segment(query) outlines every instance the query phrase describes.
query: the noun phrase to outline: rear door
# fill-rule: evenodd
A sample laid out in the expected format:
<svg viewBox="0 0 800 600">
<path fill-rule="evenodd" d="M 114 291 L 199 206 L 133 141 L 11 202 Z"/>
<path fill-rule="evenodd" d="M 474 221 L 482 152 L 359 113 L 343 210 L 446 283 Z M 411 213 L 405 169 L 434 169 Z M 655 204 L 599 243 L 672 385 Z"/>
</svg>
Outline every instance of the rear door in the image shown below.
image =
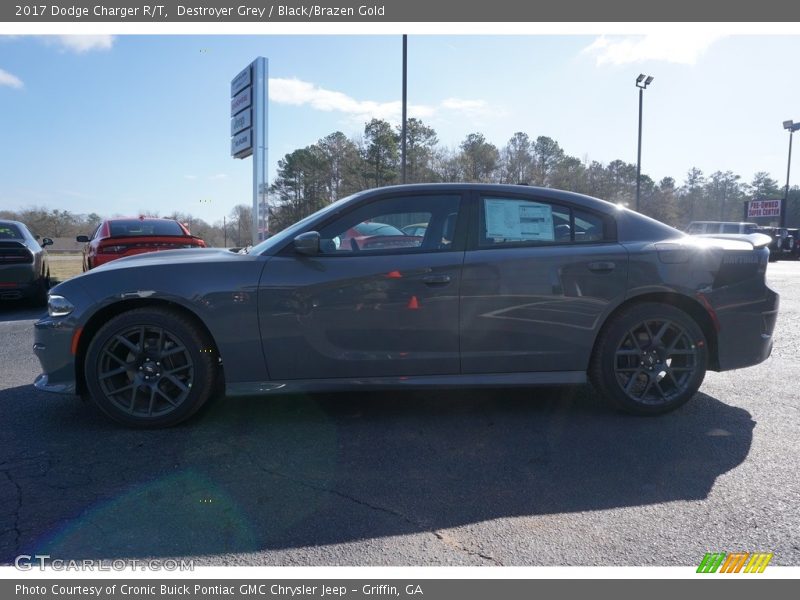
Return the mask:
<svg viewBox="0 0 800 600">
<path fill-rule="evenodd" d="M 570 371 L 585 371 L 595 337 L 604 315 L 624 298 L 628 266 L 628 253 L 616 240 L 616 228 L 613 219 L 604 214 L 531 196 L 505 195 L 480 195 L 475 198 L 470 240 L 464 263 L 460 309 L 462 373 L 492 373 Z"/>
</svg>

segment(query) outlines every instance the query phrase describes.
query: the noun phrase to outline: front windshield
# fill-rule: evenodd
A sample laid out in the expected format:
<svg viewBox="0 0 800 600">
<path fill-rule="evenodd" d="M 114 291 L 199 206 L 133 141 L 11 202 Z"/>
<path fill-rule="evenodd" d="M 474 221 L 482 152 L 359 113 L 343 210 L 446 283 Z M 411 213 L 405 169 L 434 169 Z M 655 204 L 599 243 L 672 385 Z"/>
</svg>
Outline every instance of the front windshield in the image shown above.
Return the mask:
<svg viewBox="0 0 800 600">
<path fill-rule="evenodd" d="M 257 255 L 266 253 L 285 244 L 288 240 L 293 238 L 310 222 L 321 216 L 335 212 L 345 203 L 357 196 L 359 193 L 341 199 L 325 207 L 293 224 L 249 249 L 246 254 Z"/>
</svg>

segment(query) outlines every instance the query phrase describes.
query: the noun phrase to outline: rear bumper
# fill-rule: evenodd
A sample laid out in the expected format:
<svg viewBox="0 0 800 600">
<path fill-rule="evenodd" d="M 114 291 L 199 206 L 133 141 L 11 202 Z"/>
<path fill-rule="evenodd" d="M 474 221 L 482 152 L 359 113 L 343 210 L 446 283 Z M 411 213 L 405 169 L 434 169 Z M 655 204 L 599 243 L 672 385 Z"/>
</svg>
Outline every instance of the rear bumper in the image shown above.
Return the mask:
<svg viewBox="0 0 800 600">
<path fill-rule="evenodd" d="M 718 343 L 718 352 L 719 372 L 751 366 L 761 363 L 769 357 L 773 346 L 773 335 L 776 323 L 779 304 L 779 295 L 765 286 L 765 292 L 759 299 L 747 302 L 733 302 L 734 298 L 725 299 L 715 307 L 719 324 Z"/>
<path fill-rule="evenodd" d="M 39 285 L 14 286 L 4 286 L 0 287 L 0 300 L 14 300 L 33 297 L 39 289 Z"/>
<path fill-rule="evenodd" d="M 39 281 L 35 273 L 33 265 L 26 264 L 24 265 L 4 265 L 0 267 L 0 300 L 4 299 L 10 300 L 33 296 L 38 290 Z"/>
</svg>

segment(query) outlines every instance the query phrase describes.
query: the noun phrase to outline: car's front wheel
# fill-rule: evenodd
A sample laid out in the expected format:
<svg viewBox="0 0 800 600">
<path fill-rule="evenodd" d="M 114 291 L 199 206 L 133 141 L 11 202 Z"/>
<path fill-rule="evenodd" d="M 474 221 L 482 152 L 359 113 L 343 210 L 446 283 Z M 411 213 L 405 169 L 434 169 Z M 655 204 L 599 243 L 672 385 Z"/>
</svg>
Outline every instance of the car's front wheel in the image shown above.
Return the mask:
<svg viewBox="0 0 800 600">
<path fill-rule="evenodd" d="M 178 311 L 165 308 L 155 307 L 130 310 L 114 317 L 99 330 L 89 344 L 85 362 L 85 376 L 89 395 L 102 412 L 113 419 L 128 426 L 157 428 L 172 426 L 189 418 L 207 401 L 214 391 L 218 365 L 214 347 L 205 331 L 195 321 Z"/>
<path fill-rule="evenodd" d="M 664 413 L 683 405 L 697 392 L 705 376 L 708 354 L 707 342 L 701 328 L 688 314 L 673 306 L 651 302 L 634 305 L 614 316 L 600 334 L 590 368 L 589 375 L 594 387 L 612 407 L 636 414 L 647 415 Z"/>
</svg>

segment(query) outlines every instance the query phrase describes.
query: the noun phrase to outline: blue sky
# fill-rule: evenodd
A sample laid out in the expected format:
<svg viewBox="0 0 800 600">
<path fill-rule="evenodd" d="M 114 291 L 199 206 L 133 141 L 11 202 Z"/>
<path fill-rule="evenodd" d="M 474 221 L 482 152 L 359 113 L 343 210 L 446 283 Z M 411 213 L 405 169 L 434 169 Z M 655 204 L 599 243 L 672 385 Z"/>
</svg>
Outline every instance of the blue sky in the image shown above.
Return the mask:
<svg viewBox="0 0 800 600">
<path fill-rule="evenodd" d="M 251 202 L 251 160 L 233 160 L 229 154 L 229 79 L 259 54 L 270 60 L 270 172 L 284 154 L 337 130 L 357 135 L 372 115 L 399 122 L 401 36 L 288 35 L 207 36 L 189 35 L 53 36 L 0 36 L 0 207 L 14 209 L 38 205 L 84 213 L 188 212 L 212 222 L 222 218 L 235 204 Z M 633 80 L 640 71 L 656 78 L 645 94 L 643 171 L 656 179 L 671 175 L 680 181 L 693 165 L 709 173 L 730 169 L 749 181 L 756 171 L 765 170 L 784 185 L 788 139 L 780 124 L 787 119 L 800 120 L 799 36 L 720 36 L 698 27 L 678 35 L 665 33 L 649 36 L 543 35 L 483 36 L 417 35 L 409 36 L 409 114 L 435 127 L 442 143 L 455 148 L 468 133 L 479 131 L 500 148 L 516 130 L 555 138 L 570 155 L 606 162 L 618 158 L 635 163 L 638 96 Z M 795 167 L 794 183 L 800 182 L 800 167 Z"/>
</svg>

